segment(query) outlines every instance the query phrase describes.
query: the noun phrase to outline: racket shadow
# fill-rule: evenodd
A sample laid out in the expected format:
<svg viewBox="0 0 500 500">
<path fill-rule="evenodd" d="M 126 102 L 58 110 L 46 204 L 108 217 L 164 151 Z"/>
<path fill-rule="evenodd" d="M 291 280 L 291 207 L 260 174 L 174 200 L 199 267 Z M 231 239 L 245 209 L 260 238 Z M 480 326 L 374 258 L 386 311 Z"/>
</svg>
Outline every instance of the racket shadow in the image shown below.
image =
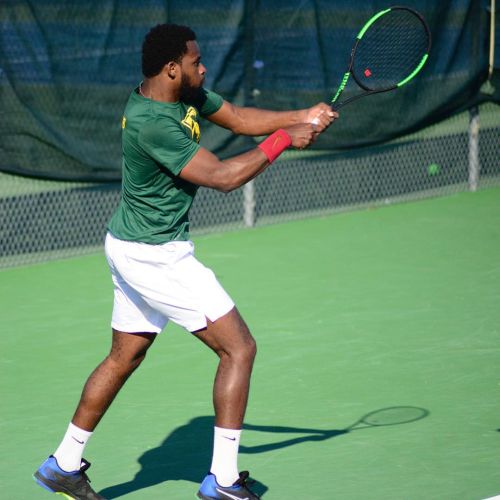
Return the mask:
<svg viewBox="0 0 500 500">
<path fill-rule="evenodd" d="M 357 430 L 368 428 L 390 426 L 412 423 L 427 417 L 430 413 L 427 409 L 411 406 L 396 406 L 379 409 L 368 413 L 346 428 L 323 430 L 318 429 L 275 426 L 257 426 L 250 424 L 245 424 L 243 429 L 277 434 L 288 433 L 304 433 L 307 435 L 292 438 L 278 442 L 268 443 L 250 447 L 244 446 L 240 446 L 240 452 L 250 454 L 267 452 L 306 442 L 323 441 Z"/>
<path fill-rule="evenodd" d="M 141 468 L 131 480 L 102 489 L 99 493 L 109 500 L 168 481 L 186 480 L 198 484 L 206 474 L 211 461 L 213 424 L 213 416 L 199 416 L 171 432 L 159 446 L 143 453 L 138 459 Z M 347 428 L 326 430 L 302 427 L 274 426 L 244 424 L 244 430 L 280 435 L 287 434 L 305 434 L 274 442 L 269 442 L 252 446 L 240 446 L 240 454 L 256 454 L 277 450 L 307 442 L 323 441 L 364 428 L 406 424 L 425 418 L 430 414 L 428 410 L 416 407 L 401 406 L 385 408 L 368 413 Z M 261 497 L 269 488 L 264 484 L 257 481 L 251 487 Z"/>
</svg>

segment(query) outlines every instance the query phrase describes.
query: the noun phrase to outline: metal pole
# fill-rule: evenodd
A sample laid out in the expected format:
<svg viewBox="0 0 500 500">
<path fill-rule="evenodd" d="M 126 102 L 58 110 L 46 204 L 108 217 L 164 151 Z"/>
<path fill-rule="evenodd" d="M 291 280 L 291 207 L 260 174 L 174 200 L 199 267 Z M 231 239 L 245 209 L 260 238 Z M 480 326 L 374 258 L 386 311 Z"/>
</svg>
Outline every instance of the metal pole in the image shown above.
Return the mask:
<svg viewBox="0 0 500 500">
<path fill-rule="evenodd" d="M 487 80 L 483 83 L 480 90 L 484 94 L 491 95 L 495 93 L 495 89 L 492 83 L 492 78 L 494 70 L 495 46 L 495 21 L 496 9 L 495 0 L 491 0 L 489 7 L 490 22 L 489 45 L 489 50 L 488 73 Z"/>
<path fill-rule="evenodd" d="M 244 24 L 245 34 L 245 79 L 244 96 L 245 106 L 253 106 L 254 102 L 255 72 L 254 63 L 255 53 L 254 55 L 255 43 L 255 24 L 256 0 L 246 0 L 244 4 L 245 14 Z M 253 227 L 255 224 L 255 188 L 254 181 L 252 180 L 243 186 L 243 219 L 245 227 Z"/>
<path fill-rule="evenodd" d="M 480 168 L 479 153 L 479 130 L 480 126 L 479 119 L 479 111 L 477 106 L 473 106 L 469 111 L 469 177 L 468 182 L 470 191 L 476 191 L 479 183 Z"/>
<path fill-rule="evenodd" d="M 492 76 L 494 68 L 494 60 L 495 38 L 495 21 L 496 9 L 495 0 L 491 0 L 490 13 L 490 36 L 489 59 L 488 80 L 490 80 Z"/>
<path fill-rule="evenodd" d="M 255 226 L 255 189 L 254 180 L 252 180 L 243 186 L 243 197 L 244 219 L 244 223 L 245 227 L 251 227 Z"/>
</svg>

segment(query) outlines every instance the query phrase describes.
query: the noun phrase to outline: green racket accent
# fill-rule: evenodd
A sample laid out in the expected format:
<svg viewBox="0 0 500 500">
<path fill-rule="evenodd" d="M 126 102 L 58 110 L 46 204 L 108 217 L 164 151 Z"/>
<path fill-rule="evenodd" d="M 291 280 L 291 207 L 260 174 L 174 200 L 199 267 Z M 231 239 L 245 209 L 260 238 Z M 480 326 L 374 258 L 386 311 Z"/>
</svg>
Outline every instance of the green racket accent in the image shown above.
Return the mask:
<svg viewBox="0 0 500 500">
<path fill-rule="evenodd" d="M 397 84 L 397 87 L 400 87 L 404 85 L 416 76 L 416 75 L 422 68 L 427 60 L 429 56 L 429 54 L 425 54 L 422 58 L 421 62 L 419 64 L 411 74 L 409 75 L 403 80 Z"/>
<path fill-rule="evenodd" d="M 393 9 L 389 8 L 380 12 L 375 15 L 366 23 L 357 36 L 358 39 L 361 39 L 370 26 L 379 18 L 392 10 Z"/>
<path fill-rule="evenodd" d="M 344 75 L 341 83 L 335 95 L 332 99 L 331 101 L 333 104 L 344 89 L 350 76 L 350 71 L 349 71 L 344 74 Z"/>
</svg>

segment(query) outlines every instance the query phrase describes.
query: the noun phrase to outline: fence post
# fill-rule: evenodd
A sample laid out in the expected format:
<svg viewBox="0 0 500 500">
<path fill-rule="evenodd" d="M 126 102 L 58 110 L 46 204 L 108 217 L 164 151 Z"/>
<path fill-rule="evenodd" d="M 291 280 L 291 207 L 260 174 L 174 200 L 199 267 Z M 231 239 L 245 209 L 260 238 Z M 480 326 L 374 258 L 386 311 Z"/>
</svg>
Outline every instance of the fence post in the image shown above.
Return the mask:
<svg viewBox="0 0 500 500">
<path fill-rule="evenodd" d="M 253 179 L 243 186 L 243 209 L 244 223 L 245 227 L 253 227 L 255 224 L 255 185 Z"/>
<path fill-rule="evenodd" d="M 255 52 L 255 20 L 257 5 L 256 0 L 245 0 L 244 5 L 245 16 L 244 23 L 245 63 L 244 75 L 245 73 L 244 88 L 244 106 L 254 106 L 255 70 L 254 66 Z M 243 186 L 243 221 L 245 227 L 253 227 L 256 221 L 255 210 L 255 185 L 253 179 Z"/>
<path fill-rule="evenodd" d="M 469 111 L 469 147 L 468 156 L 469 162 L 468 183 L 470 191 L 476 191 L 479 183 L 480 168 L 479 153 L 479 111 L 477 106 L 473 106 Z"/>
</svg>

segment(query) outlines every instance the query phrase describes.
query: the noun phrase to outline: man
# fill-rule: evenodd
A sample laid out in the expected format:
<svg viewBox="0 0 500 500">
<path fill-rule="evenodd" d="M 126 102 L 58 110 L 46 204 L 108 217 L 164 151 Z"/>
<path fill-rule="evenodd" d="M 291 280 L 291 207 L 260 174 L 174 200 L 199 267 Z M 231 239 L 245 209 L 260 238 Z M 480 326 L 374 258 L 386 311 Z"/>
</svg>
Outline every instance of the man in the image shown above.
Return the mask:
<svg viewBox="0 0 500 500">
<path fill-rule="evenodd" d="M 123 170 L 122 195 L 119 207 L 110 221 L 106 241 L 106 252 L 115 288 L 112 321 L 112 345 L 110 353 L 88 378 L 75 413 L 60 446 L 35 473 L 36 482 L 50 491 L 63 494 L 70 498 L 93 500 L 103 498 L 90 487 L 86 471 L 90 464 L 82 458 L 85 446 L 92 433 L 123 384 L 142 361 L 155 338 L 171 320 L 187 329 L 214 351 L 220 358 L 214 385 L 213 399 L 215 411 L 214 447 L 211 467 L 198 492 L 200 499 L 258 499 L 245 482 L 249 473 L 238 473 L 237 458 L 241 430 L 246 407 L 256 344 L 239 312 L 212 272 L 195 259 L 189 235 L 188 213 L 199 185 L 227 192 L 238 188 L 261 173 L 289 146 L 301 149 L 307 147 L 338 116 L 324 103 L 300 111 L 276 112 L 234 106 L 203 87 L 206 72 L 194 32 L 186 26 L 164 24 L 154 27 L 145 38 L 142 50 L 142 66 L 144 81 L 131 93 L 122 122 Z M 199 145 L 200 134 L 198 120 L 200 115 L 234 133 L 257 136 L 272 134 L 255 149 L 223 161 Z"/>
</svg>

